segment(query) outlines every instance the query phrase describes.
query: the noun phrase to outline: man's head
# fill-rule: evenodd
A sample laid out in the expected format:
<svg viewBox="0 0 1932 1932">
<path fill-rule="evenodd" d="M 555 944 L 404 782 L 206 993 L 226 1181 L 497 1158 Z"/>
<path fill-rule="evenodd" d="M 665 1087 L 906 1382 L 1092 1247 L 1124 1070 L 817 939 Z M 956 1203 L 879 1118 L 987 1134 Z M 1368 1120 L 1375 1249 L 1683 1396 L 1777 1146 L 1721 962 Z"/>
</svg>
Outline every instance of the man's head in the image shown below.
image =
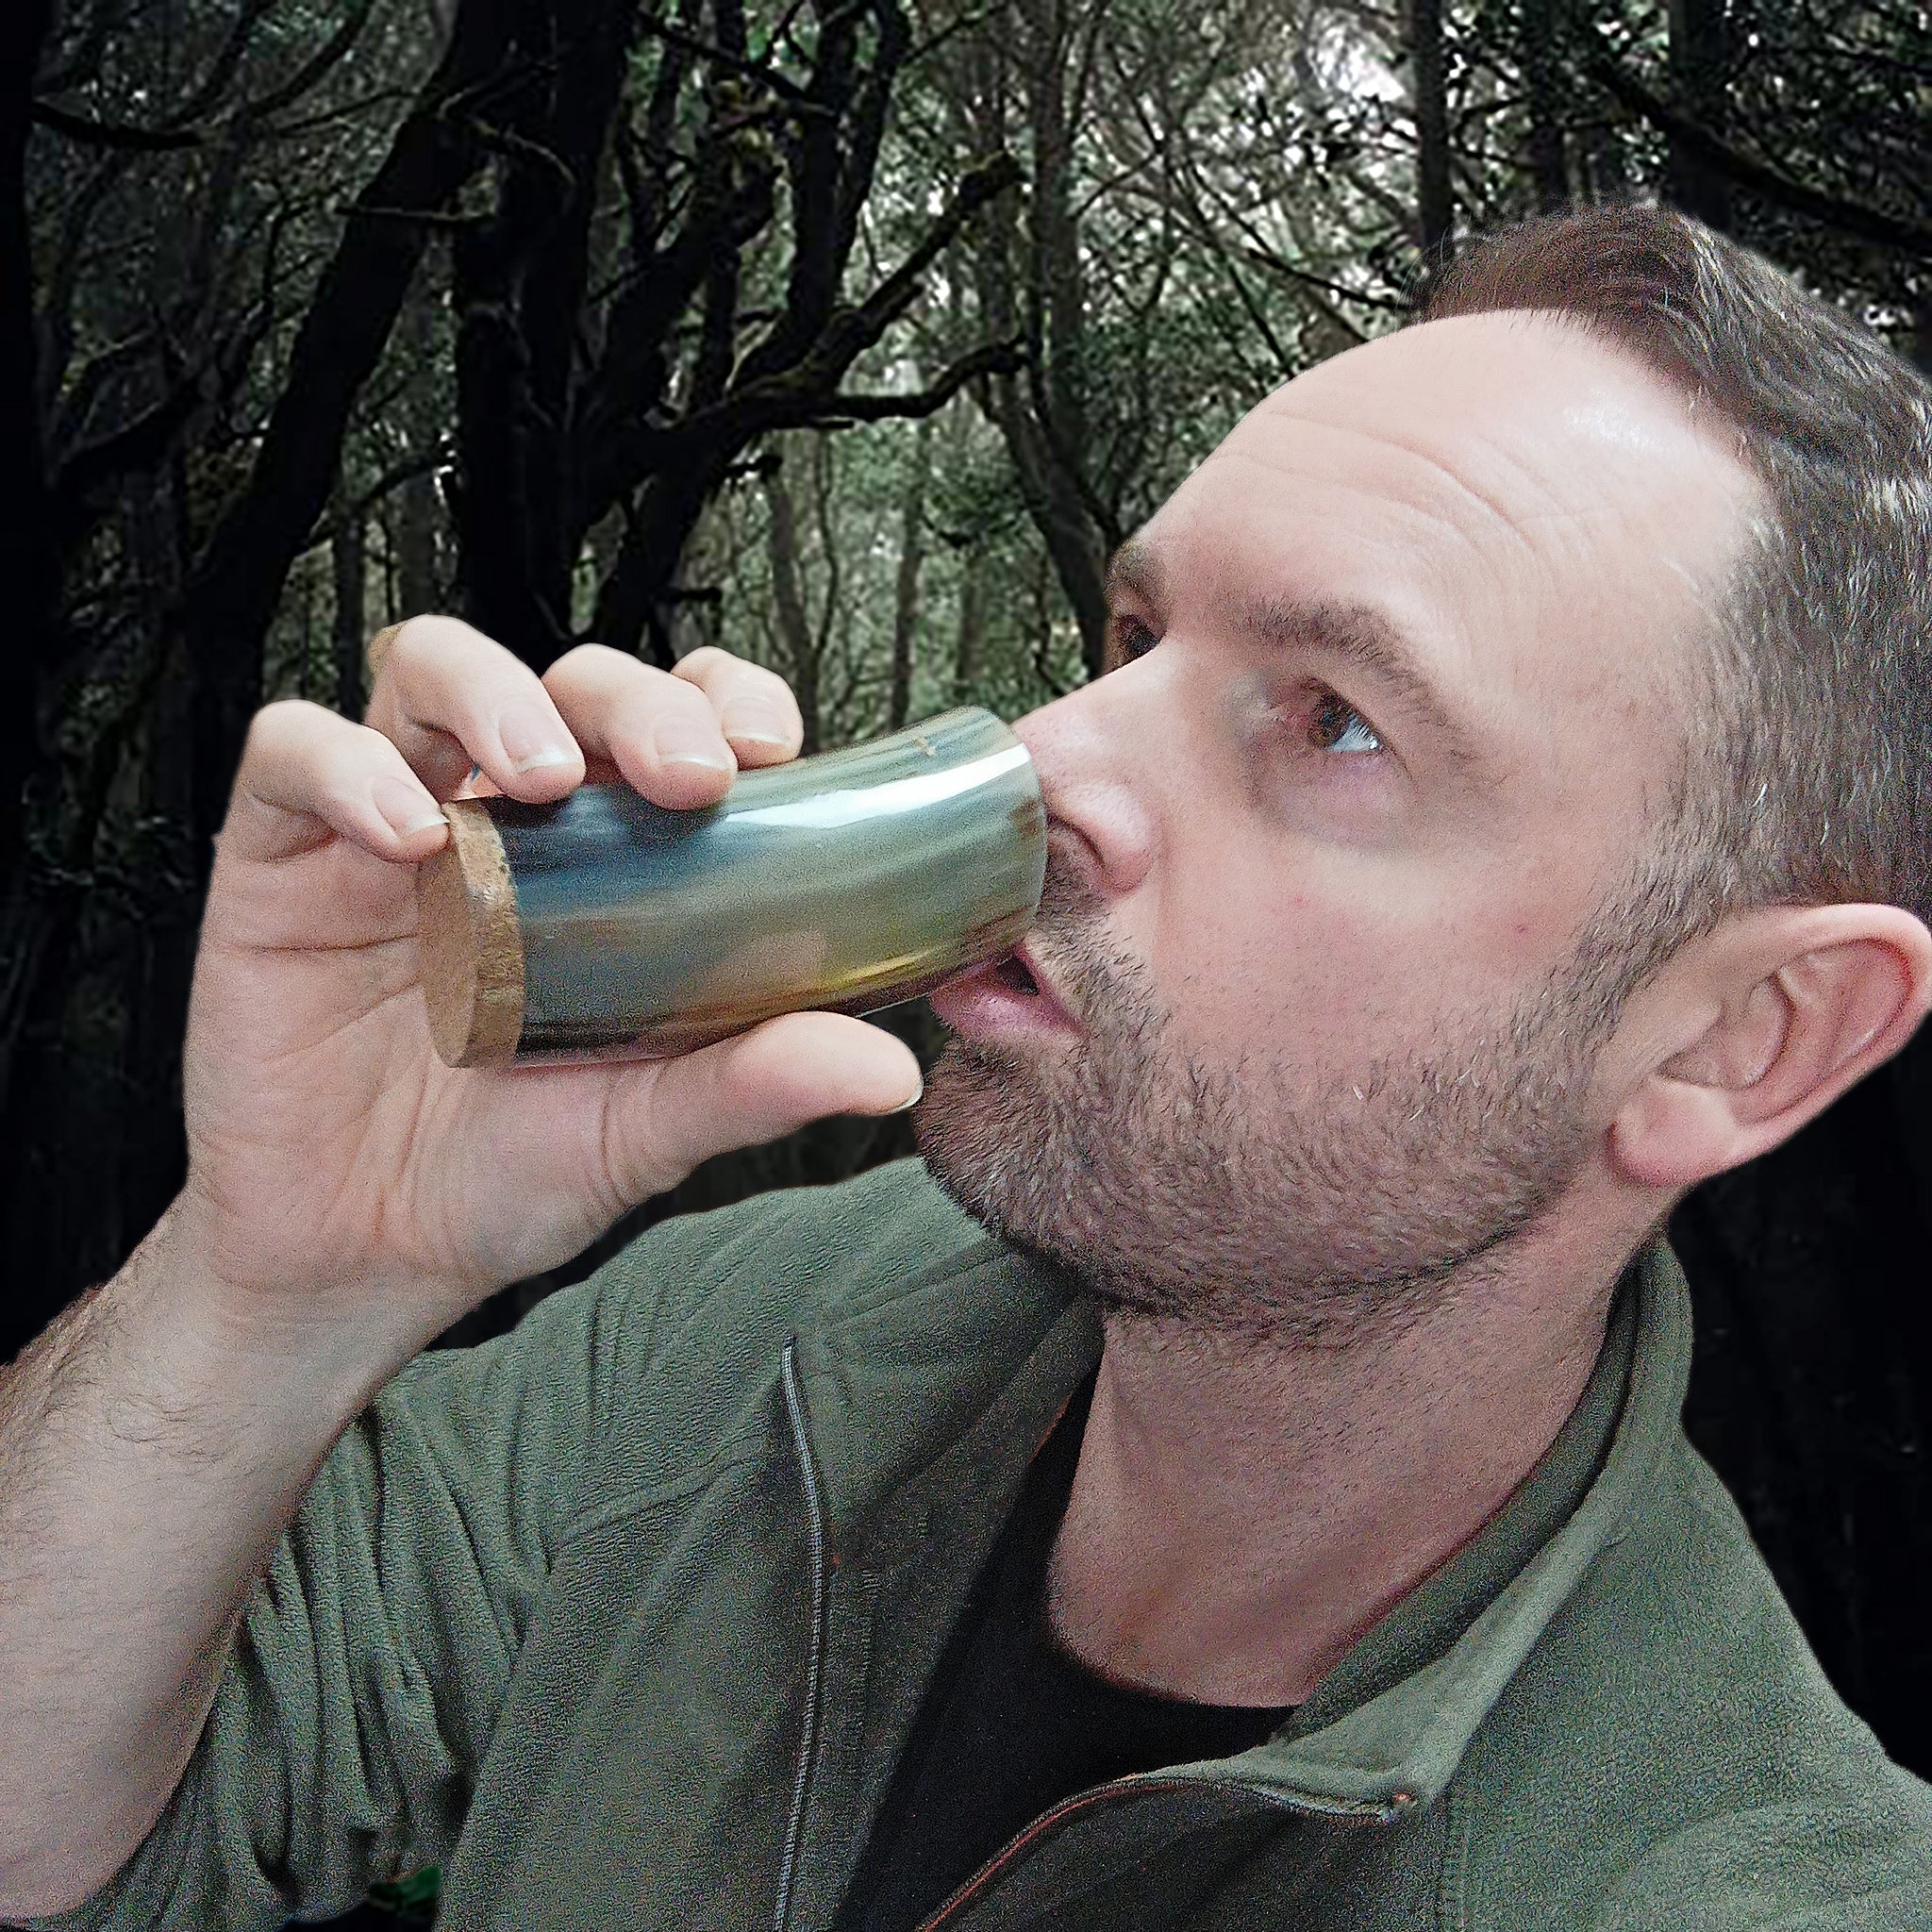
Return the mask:
<svg viewBox="0 0 1932 1932">
<path fill-rule="evenodd" d="M 1332 1341 L 1413 1311 L 1526 1232 L 1568 1218 L 1578 1252 L 1623 1252 L 1683 1185 L 1779 1140 L 1906 1036 L 1928 999 L 1927 771 L 1932 762 L 1932 433 L 1924 386 L 1762 265 L 1674 216 L 1630 208 L 1536 225 L 1496 242 L 1441 289 L 1424 325 L 1335 358 L 1263 402 L 1117 558 L 1110 674 L 1024 722 L 1054 821 L 1048 894 L 1029 959 L 1073 1020 L 986 975 L 938 999 L 959 1034 L 935 1073 L 920 1135 L 936 1170 L 975 1211 L 1076 1268 L 1117 1302 L 1224 1325 Z"/>
</svg>

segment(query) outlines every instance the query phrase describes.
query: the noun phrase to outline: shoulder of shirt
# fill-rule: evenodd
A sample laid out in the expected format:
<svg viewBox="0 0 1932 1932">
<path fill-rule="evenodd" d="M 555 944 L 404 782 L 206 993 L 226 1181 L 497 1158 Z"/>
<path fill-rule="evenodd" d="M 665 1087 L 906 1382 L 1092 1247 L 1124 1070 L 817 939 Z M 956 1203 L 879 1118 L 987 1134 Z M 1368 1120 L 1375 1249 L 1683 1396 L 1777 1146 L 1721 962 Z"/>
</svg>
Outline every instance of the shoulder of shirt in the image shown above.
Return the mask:
<svg viewBox="0 0 1932 1932">
<path fill-rule="evenodd" d="M 719 1210 L 676 1217 L 649 1228 L 589 1279 L 546 1297 L 508 1336 L 472 1351 L 458 1374 L 493 1376 L 501 1388 L 488 1407 L 499 1415 L 512 1403 L 537 1439 L 563 1437 L 548 1453 L 575 1464 L 574 1521 L 672 1491 L 771 1442 L 780 1362 L 789 1344 L 798 1342 L 810 1376 L 857 1389 L 923 1363 L 928 1381 L 958 1391 L 995 1385 L 1072 1298 L 1072 1289 L 1051 1270 L 1023 1258 L 954 1205 L 917 1159 L 905 1159 L 835 1186 L 775 1190 Z M 426 1357 L 400 1387 L 426 1378 L 418 1393 L 433 1405 L 441 1399 L 432 1378 L 452 1373 L 447 1356 Z"/>
</svg>

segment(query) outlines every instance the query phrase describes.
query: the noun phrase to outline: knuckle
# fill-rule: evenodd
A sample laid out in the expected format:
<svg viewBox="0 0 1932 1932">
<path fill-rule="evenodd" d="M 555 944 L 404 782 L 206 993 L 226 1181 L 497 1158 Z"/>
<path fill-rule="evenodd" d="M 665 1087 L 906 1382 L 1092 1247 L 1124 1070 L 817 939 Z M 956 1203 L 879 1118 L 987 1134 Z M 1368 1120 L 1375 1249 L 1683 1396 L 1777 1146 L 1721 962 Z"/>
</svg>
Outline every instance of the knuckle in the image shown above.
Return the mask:
<svg viewBox="0 0 1932 1932">
<path fill-rule="evenodd" d="M 716 645 L 705 644 L 695 648 L 678 660 L 675 668 L 677 674 L 697 676 L 704 676 L 715 671 L 742 661 Z"/>
<path fill-rule="evenodd" d="M 312 721 L 307 715 L 317 708 L 302 699 L 282 699 L 262 707 L 251 721 L 244 747 L 244 757 L 263 755 L 281 755 L 308 737 Z"/>
<path fill-rule="evenodd" d="M 651 693 L 654 708 L 670 708 L 693 717 L 709 718 L 713 716 L 713 704 L 708 692 L 698 687 L 672 677 L 664 677 L 660 689 L 655 689 Z"/>
<path fill-rule="evenodd" d="M 377 679 L 394 675 L 399 667 L 406 670 L 420 658 L 425 647 L 425 638 L 439 621 L 433 617 L 419 614 L 377 632 L 370 641 L 365 653 L 372 677 Z"/>
<path fill-rule="evenodd" d="M 400 749 L 392 739 L 380 729 L 365 724 L 357 724 L 345 742 L 366 760 L 385 765 L 400 764 L 404 762 Z"/>
<path fill-rule="evenodd" d="M 613 668 L 635 662 L 610 647 L 596 642 L 585 642 L 574 646 L 555 659 L 544 673 L 541 681 L 548 687 L 555 681 L 566 683 L 580 681 L 587 677 L 608 676 Z"/>
</svg>

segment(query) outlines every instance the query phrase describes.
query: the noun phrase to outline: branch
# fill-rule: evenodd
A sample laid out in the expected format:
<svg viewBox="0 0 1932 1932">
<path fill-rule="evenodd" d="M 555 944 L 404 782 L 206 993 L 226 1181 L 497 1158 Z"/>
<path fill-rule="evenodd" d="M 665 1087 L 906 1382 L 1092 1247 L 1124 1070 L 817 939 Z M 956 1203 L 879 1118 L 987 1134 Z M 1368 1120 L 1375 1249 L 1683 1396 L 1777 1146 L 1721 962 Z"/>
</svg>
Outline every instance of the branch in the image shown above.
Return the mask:
<svg viewBox="0 0 1932 1932">
<path fill-rule="evenodd" d="M 36 124 L 85 144 L 128 152 L 169 152 L 197 147 L 287 106 L 312 91 L 354 47 L 373 12 L 374 0 L 360 0 L 319 50 L 286 80 L 205 126 L 182 125 L 150 128 L 80 115 L 42 99 L 32 102 L 30 117 Z"/>
<path fill-rule="evenodd" d="M 959 234 L 980 208 L 1025 178 L 1019 161 L 1003 151 L 967 173 L 949 203 L 935 219 L 931 227 L 903 262 L 858 308 L 847 312 L 847 319 L 874 330 L 861 346 L 867 346 L 917 297 L 922 275 Z M 839 332 L 837 320 L 828 334 Z"/>
<path fill-rule="evenodd" d="M 172 392 L 117 430 L 80 447 L 63 463 L 50 484 L 57 520 L 70 534 L 86 525 L 94 494 L 125 475 L 150 470 L 167 455 L 179 432 L 203 398 L 203 375 L 198 370 L 176 385 Z"/>
<path fill-rule="evenodd" d="M 795 109 L 808 114 L 823 114 L 825 110 L 810 100 L 805 91 L 760 60 L 740 56 L 700 36 L 663 20 L 641 19 L 636 23 L 638 32 L 681 52 L 693 55 L 717 67 L 747 76 Z"/>
<path fill-rule="evenodd" d="M 1016 374 L 1024 362 L 1024 346 L 1021 338 L 983 345 L 950 365 L 931 385 L 919 391 L 894 393 L 837 394 L 823 400 L 815 408 L 824 411 L 826 420 L 809 419 L 819 426 L 836 426 L 839 423 L 924 418 L 937 412 L 965 385 L 983 376 Z"/>
<path fill-rule="evenodd" d="M 1591 59 L 1589 70 L 1619 102 L 1650 122 L 1672 140 L 1729 176 L 1735 182 L 1790 210 L 1857 238 L 1932 258 L 1932 225 L 1910 222 L 1808 187 L 1745 155 L 1707 128 L 1683 115 L 1607 59 Z"/>
<path fill-rule="evenodd" d="M 341 502 L 332 513 L 321 521 L 310 530 L 304 555 L 330 542 L 351 523 L 365 518 L 394 491 L 422 475 L 431 473 L 447 458 L 447 452 L 438 447 L 425 452 L 415 452 L 392 464 L 358 493 Z"/>
<path fill-rule="evenodd" d="M 66 110 L 42 100 L 35 100 L 28 109 L 33 123 L 86 144 L 123 151 L 142 152 L 175 151 L 201 146 L 209 139 L 208 131 L 192 127 L 168 130 L 148 129 L 125 124 L 100 121 Z"/>
</svg>

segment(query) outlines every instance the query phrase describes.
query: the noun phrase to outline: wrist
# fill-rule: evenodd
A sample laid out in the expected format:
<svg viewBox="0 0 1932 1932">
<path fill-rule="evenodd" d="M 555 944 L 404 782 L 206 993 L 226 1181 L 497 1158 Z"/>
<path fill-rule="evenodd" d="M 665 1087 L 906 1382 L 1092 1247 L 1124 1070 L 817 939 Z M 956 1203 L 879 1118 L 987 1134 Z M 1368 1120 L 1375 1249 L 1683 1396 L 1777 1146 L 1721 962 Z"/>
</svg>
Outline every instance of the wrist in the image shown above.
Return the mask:
<svg viewBox="0 0 1932 1932">
<path fill-rule="evenodd" d="M 335 1296 L 306 1292 L 294 1284 L 272 1290 L 237 1267 L 191 1185 L 168 1208 L 102 1293 L 102 1317 L 138 1330 L 154 1386 L 153 1400 L 182 1415 L 195 1414 L 230 1431 L 265 1425 L 295 1441 L 320 1441 L 322 1452 L 428 1339 L 396 1319 L 354 1319 Z"/>
</svg>

